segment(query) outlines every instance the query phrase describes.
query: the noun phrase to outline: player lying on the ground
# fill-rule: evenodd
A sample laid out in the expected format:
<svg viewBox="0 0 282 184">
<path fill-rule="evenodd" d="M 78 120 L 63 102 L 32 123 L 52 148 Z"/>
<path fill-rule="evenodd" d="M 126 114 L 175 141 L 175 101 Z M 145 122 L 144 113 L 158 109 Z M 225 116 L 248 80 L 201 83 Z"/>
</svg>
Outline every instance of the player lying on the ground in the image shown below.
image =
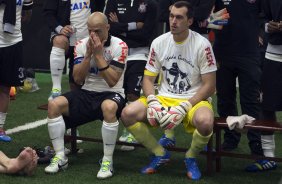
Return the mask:
<svg viewBox="0 0 282 184">
<path fill-rule="evenodd" d="M 0 153 L 0 173 L 11 174 L 22 174 L 30 176 L 34 174 L 35 168 L 36 170 L 38 157 L 36 151 L 29 147 L 25 147 L 16 158 L 10 158 L 5 155 L 1 150 Z"/>
</svg>

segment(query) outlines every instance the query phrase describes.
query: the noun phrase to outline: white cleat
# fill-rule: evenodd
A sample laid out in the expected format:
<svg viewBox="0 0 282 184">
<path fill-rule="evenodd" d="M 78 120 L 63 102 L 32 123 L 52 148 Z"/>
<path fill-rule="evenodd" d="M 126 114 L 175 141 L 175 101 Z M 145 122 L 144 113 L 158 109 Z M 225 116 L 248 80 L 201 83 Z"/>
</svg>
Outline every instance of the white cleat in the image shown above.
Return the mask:
<svg viewBox="0 0 282 184">
<path fill-rule="evenodd" d="M 49 174 L 54 174 L 60 171 L 61 170 L 65 170 L 68 166 L 68 158 L 66 156 L 62 156 L 56 155 L 52 158 L 50 165 L 45 168 L 45 172 Z"/>
<path fill-rule="evenodd" d="M 100 162 L 101 166 L 99 172 L 97 174 L 97 178 L 100 179 L 105 179 L 113 176 L 113 167 L 112 162 L 107 160 L 103 160 L 101 164 Z"/>
</svg>

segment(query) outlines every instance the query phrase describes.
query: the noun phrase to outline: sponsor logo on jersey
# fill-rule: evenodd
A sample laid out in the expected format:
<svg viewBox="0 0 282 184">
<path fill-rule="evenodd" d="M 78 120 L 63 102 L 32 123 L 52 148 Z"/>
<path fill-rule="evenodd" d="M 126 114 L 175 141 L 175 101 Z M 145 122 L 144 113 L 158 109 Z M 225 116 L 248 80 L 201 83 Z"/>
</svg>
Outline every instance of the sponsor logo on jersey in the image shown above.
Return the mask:
<svg viewBox="0 0 282 184">
<path fill-rule="evenodd" d="M 23 2 L 23 0 L 17 0 L 16 6 L 17 5 L 18 6 L 22 6 Z"/>
<path fill-rule="evenodd" d="M 124 63 L 125 63 L 125 60 L 127 56 L 128 52 L 128 47 L 125 42 L 120 42 L 119 45 L 120 45 L 122 49 L 120 57 L 118 59 L 119 62 Z"/>
<path fill-rule="evenodd" d="M 154 66 L 156 54 L 154 48 L 152 48 L 150 55 L 149 64 L 152 66 Z"/>
<path fill-rule="evenodd" d="M 206 57 L 208 64 L 208 66 L 216 65 L 215 64 L 211 51 L 211 48 L 210 47 L 206 47 L 208 48 L 205 48 Z"/>
<path fill-rule="evenodd" d="M 74 11 L 85 9 L 89 9 L 90 8 L 89 4 L 89 0 L 88 2 L 82 1 L 80 2 L 76 2 L 78 3 L 71 4 L 71 10 Z"/>
</svg>

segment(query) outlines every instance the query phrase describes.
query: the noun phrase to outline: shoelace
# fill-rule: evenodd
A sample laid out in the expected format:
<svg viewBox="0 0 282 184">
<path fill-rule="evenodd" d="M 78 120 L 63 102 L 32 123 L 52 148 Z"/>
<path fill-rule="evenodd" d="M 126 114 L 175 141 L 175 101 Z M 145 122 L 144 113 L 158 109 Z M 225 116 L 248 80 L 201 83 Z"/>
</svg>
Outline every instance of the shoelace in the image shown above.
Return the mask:
<svg viewBox="0 0 282 184">
<path fill-rule="evenodd" d="M 112 162 L 108 161 L 102 161 L 101 166 L 101 170 L 104 172 L 109 170 L 110 164 Z"/>
<path fill-rule="evenodd" d="M 60 159 L 60 158 L 56 156 L 52 158 L 50 165 L 54 165 L 58 163 Z"/>
</svg>

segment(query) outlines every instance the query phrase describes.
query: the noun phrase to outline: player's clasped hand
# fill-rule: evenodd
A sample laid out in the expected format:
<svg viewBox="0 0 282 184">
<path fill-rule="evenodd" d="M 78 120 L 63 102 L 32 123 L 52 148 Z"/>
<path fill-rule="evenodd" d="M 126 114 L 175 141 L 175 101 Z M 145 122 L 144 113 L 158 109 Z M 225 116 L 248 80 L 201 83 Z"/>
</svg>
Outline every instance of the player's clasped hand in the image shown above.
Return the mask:
<svg viewBox="0 0 282 184">
<path fill-rule="evenodd" d="M 95 32 L 91 32 L 90 37 L 90 39 L 92 43 L 92 52 L 94 57 L 98 55 L 103 56 L 103 48 L 106 41 L 106 40 L 101 41 L 97 34 Z"/>
<path fill-rule="evenodd" d="M 166 130 L 167 129 L 173 129 L 181 123 L 186 115 L 192 107 L 191 103 L 188 101 L 184 101 L 186 102 L 181 102 L 180 105 L 176 106 L 170 107 L 167 109 L 167 113 L 164 115 L 162 117 L 159 121 L 160 125 L 160 127 Z"/>
<path fill-rule="evenodd" d="M 148 107 L 147 112 L 147 118 L 149 122 L 152 126 L 158 126 L 159 121 L 162 117 L 162 116 L 166 114 L 166 109 L 162 106 L 158 100 L 155 95 L 149 95 L 147 98 Z"/>
</svg>

